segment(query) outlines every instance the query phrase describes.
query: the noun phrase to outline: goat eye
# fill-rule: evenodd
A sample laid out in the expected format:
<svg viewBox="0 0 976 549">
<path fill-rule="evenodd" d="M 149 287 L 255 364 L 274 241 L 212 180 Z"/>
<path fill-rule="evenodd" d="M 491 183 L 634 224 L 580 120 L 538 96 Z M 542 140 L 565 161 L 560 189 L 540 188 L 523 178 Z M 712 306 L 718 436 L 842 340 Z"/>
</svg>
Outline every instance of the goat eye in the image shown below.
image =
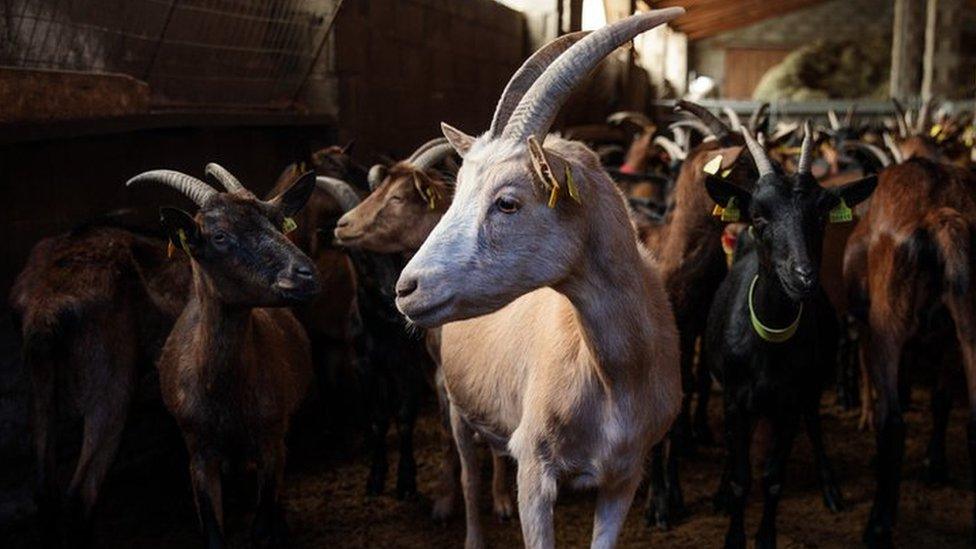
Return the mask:
<svg viewBox="0 0 976 549">
<path fill-rule="evenodd" d="M 226 234 L 222 232 L 218 232 L 213 235 L 212 239 L 215 244 L 222 245 L 226 243 L 228 239 Z"/>
<path fill-rule="evenodd" d="M 511 198 L 502 196 L 496 199 L 495 203 L 498 210 L 503 213 L 510 214 L 517 212 L 520 206 L 520 204 L 515 200 Z"/>
<path fill-rule="evenodd" d="M 767 221 L 765 219 L 761 218 L 754 218 L 753 221 L 752 225 L 754 226 L 756 230 L 762 230 L 767 225 Z"/>
</svg>

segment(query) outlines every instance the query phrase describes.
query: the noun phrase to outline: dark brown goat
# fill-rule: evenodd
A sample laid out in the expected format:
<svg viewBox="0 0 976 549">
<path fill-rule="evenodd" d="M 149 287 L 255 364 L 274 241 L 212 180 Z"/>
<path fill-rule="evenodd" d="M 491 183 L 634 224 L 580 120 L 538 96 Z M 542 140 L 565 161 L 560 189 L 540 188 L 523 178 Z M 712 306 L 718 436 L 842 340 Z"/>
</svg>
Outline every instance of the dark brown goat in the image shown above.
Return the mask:
<svg viewBox="0 0 976 549">
<path fill-rule="evenodd" d="M 976 215 L 976 178 L 963 169 L 922 159 L 913 159 L 883 171 L 866 215 L 851 234 L 845 255 L 844 276 L 852 304 L 859 305 L 869 329 L 867 338 L 863 338 L 862 354 L 878 395 L 875 407 L 878 450 L 876 496 L 864 537 L 869 546 L 890 547 L 897 508 L 901 466 L 905 445 L 904 403 L 899 392 L 899 367 L 910 345 L 924 344 L 954 326 L 954 336 L 960 348 L 969 389 L 970 415 L 968 426 L 968 446 L 973 470 L 976 474 L 976 309 L 974 305 L 974 258 L 972 249 Z M 930 478 L 945 477 L 945 455 L 944 438 L 949 409 L 947 387 L 939 386 L 933 396 L 934 429 L 927 460 Z M 928 346 L 929 351 L 939 353 L 941 345 Z"/>
<path fill-rule="evenodd" d="M 185 302 L 190 271 L 188 262 L 181 258 L 167 259 L 167 245 L 163 239 L 99 223 L 43 240 L 34 247 L 11 292 L 11 303 L 22 329 L 24 365 L 30 376 L 32 388 L 33 435 L 37 461 L 38 507 L 42 530 L 49 544 L 61 543 L 53 538 L 63 536 L 63 541 L 83 545 L 89 542 L 91 518 L 105 475 L 113 462 L 139 378 L 149 370 Z M 57 439 L 59 416 L 71 411 L 79 413 L 85 421 L 80 455 L 65 496 L 57 482 Z"/>
<path fill-rule="evenodd" d="M 307 300 L 320 290 L 313 262 L 284 236 L 292 218 L 307 201 L 315 185 L 314 174 L 308 173 L 282 194 L 268 201 L 258 200 L 231 175 L 212 163 L 208 168 L 229 192 L 219 193 L 196 178 L 163 169 L 140 174 L 126 184 L 158 183 L 175 188 L 193 200 L 201 210 L 194 216 L 173 208 L 162 208 L 161 220 L 172 242 L 189 254 L 192 271 L 191 294 L 164 346 L 157 364 L 163 401 L 182 429 L 190 459 L 189 467 L 198 513 L 210 547 L 223 545 L 221 473 L 233 464 L 255 465 L 258 472 L 259 499 L 253 534 L 256 538 L 280 541 L 286 531 L 279 497 L 285 465 L 285 439 L 291 416 L 302 400 L 313 375 L 307 335 L 287 307 Z"/>
</svg>

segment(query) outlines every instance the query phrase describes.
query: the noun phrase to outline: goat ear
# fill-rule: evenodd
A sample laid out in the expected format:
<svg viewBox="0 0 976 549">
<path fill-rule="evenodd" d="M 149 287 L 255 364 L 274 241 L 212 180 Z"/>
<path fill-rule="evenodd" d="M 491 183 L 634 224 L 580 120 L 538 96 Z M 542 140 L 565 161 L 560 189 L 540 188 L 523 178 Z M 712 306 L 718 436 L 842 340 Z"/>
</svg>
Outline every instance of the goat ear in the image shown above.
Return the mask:
<svg viewBox="0 0 976 549">
<path fill-rule="evenodd" d="M 295 215 L 303 208 L 309 199 L 315 187 L 315 172 L 309 171 L 300 176 L 291 186 L 270 201 L 270 204 L 278 208 L 283 216 L 287 218 Z"/>
<path fill-rule="evenodd" d="M 470 149 L 475 139 L 474 137 L 470 136 L 446 123 L 442 122 L 441 127 L 443 134 L 458 154 L 463 158 Z"/>
<path fill-rule="evenodd" d="M 877 175 L 871 175 L 860 179 L 831 189 L 828 191 L 839 199 L 843 199 L 847 206 L 852 208 L 869 197 L 873 192 L 877 185 Z"/>
<path fill-rule="evenodd" d="M 705 182 L 707 193 L 717 205 L 716 214 L 721 216 L 722 221 L 750 221 L 749 213 L 751 202 L 751 193 L 717 176 L 707 174 Z"/>
<path fill-rule="evenodd" d="M 444 203 L 444 198 L 439 190 L 433 184 L 431 178 L 426 174 L 419 170 L 412 173 L 413 182 L 415 189 L 419 195 L 427 204 L 429 210 L 435 210 L 440 205 Z"/>
<path fill-rule="evenodd" d="M 173 247 L 184 250 L 189 256 L 200 245 L 201 241 L 200 229 L 192 215 L 180 209 L 169 207 L 162 207 L 160 211 L 160 221 L 170 241 L 171 250 Z"/>
</svg>

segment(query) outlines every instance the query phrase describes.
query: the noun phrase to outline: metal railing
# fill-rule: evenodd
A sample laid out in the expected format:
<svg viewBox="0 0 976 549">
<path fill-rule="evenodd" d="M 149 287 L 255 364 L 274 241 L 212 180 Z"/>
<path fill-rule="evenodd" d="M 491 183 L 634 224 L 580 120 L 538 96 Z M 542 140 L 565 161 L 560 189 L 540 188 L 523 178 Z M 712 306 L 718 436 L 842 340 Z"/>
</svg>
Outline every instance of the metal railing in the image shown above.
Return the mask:
<svg viewBox="0 0 976 549">
<path fill-rule="evenodd" d="M 199 106 L 284 108 L 291 105 L 326 48 L 329 33 L 342 0 L 0 0 L 0 67 L 79 71 L 89 73 L 124 73 L 150 83 L 153 107 Z"/>
</svg>

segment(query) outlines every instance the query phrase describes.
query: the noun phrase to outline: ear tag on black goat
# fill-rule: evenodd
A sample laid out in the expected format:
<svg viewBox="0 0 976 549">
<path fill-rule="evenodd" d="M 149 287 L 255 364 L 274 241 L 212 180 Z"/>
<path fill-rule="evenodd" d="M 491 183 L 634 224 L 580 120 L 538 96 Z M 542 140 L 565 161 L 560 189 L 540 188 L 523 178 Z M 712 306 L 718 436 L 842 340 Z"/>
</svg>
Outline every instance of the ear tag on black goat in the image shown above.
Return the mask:
<svg viewBox="0 0 976 549">
<path fill-rule="evenodd" d="M 581 205 L 581 199 L 577 185 L 575 183 L 573 176 L 572 171 L 568 165 L 565 168 L 565 175 L 568 192 L 570 196 L 576 203 Z"/>
<path fill-rule="evenodd" d="M 282 226 L 282 233 L 287 234 L 297 229 L 297 224 L 292 217 L 285 217 Z"/>
<path fill-rule="evenodd" d="M 722 164 L 723 160 L 723 156 L 720 154 L 715 157 L 703 166 L 703 170 L 706 174 L 713 175 L 718 174 Z M 725 176 L 723 173 L 723 177 Z"/>
<path fill-rule="evenodd" d="M 741 217 L 741 213 L 736 203 L 735 197 L 730 197 L 726 205 L 722 210 L 720 217 L 721 221 L 726 222 L 735 222 L 739 221 Z"/>
<path fill-rule="evenodd" d="M 853 214 L 851 208 L 847 205 L 845 200 L 841 197 L 840 203 L 829 212 L 829 222 L 833 223 L 848 222 L 853 220 Z"/>
<path fill-rule="evenodd" d="M 189 247 L 187 241 L 187 237 L 184 229 L 177 229 L 177 234 L 180 242 L 180 246 L 187 255 L 190 256 L 190 252 Z"/>
</svg>

